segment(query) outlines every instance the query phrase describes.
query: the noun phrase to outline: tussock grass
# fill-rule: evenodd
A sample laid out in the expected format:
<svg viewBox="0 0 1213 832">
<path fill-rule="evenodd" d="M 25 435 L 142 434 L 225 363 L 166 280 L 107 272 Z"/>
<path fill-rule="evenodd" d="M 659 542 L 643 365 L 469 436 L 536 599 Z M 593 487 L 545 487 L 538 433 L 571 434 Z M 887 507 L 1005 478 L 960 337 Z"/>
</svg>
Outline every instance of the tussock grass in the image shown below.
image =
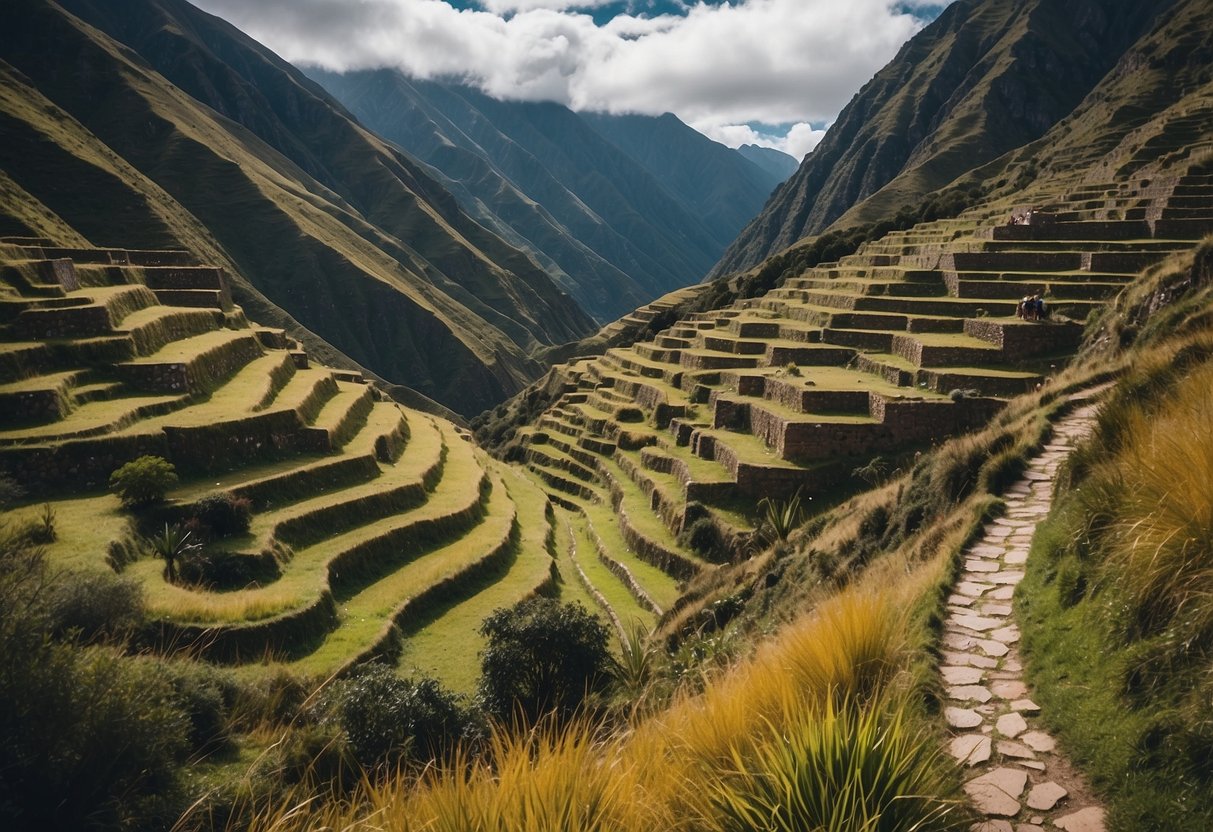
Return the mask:
<svg viewBox="0 0 1213 832">
<path fill-rule="evenodd" d="M 463 755 L 450 766 L 433 768 L 417 780 L 401 774 L 378 783 L 362 782 L 346 799 L 325 801 L 303 789 L 290 799 L 270 801 L 240 821 L 256 832 L 319 828 L 418 830 L 614 830 L 769 829 L 757 814 L 787 785 L 800 794 L 795 807 L 822 806 L 825 826 L 795 827 L 881 830 L 957 828 L 960 819 L 948 768 L 938 765 L 936 741 L 921 733 L 917 713 L 908 705 L 902 671 L 908 657 L 904 638 L 908 609 L 937 577 L 922 569 L 913 580 L 848 589 L 780 633 L 734 669 L 709 681 L 701 694 L 681 693 L 667 709 L 609 731 L 582 721 L 561 729 L 546 724 L 528 733 L 500 729 L 493 734 L 486 758 Z M 848 812 L 865 819 L 861 826 L 839 826 Z M 802 812 L 795 822 L 819 816 Z M 829 773 L 817 778 L 827 760 Z"/>
<path fill-rule="evenodd" d="M 1090 484 L 1080 498 L 1090 520 L 1089 529 L 1104 558 L 1098 576 L 1123 599 L 1120 624 L 1127 638 L 1152 635 L 1172 625 L 1183 631 L 1176 635 L 1194 647 L 1213 648 L 1213 434 L 1213 364 L 1205 364 L 1183 381 L 1157 413 L 1142 403 L 1125 403 L 1107 421 L 1115 420 L 1121 447 L 1112 458 L 1092 471 Z"/>
<path fill-rule="evenodd" d="M 1023 615 L 1026 665 L 1044 711 L 1075 760 L 1086 769 L 1096 784 L 1116 784 L 1106 794 L 1113 828 L 1207 830 L 1213 822 L 1213 726 L 1208 704 L 1213 696 L 1213 438 L 1213 335 L 1204 334 L 1173 339 L 1136 355 L 1131 370 L 1105 402 L 1094 435 L 1071 456 L 1061 479 L 1063 490 L 1048 521 L 1039 528 L 1016 601 Z"/>
</svg>

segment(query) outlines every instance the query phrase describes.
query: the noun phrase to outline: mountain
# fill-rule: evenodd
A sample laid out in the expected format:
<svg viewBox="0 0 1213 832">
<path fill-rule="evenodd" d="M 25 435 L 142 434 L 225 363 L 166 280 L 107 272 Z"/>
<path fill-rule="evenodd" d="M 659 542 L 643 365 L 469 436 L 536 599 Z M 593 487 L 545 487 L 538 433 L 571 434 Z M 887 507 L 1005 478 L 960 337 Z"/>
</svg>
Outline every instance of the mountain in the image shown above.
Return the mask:
<svg viewBox="0 0 1213 832">
<path fill-rule="evenodd" d="M 137 0 L 116 4 L 92 0 L 21 0 L 0 10 L 0 68 L 4 75 L 0 163 L 6 228 L 44 233 L 63 243 L 81 238 L 97 245 L 183 247 L 231 271 L 238 302 L 263 323 L 286 327 L 325 361 L 363 366 L 393 385 L 404 385 L 462 413 L 475 413 L 519 389 L 542 370 L 530 351 L 580 337 L 594 324 L 531 258 L 470 218 L 420 164 L 360 126 L 340 104 L 291 66 L 225 22 L 178 0 Z"/>
<path fill-rule="evenodd" d="M 778 150 L 751 144 L 745 144 L 736 149 L 738 153 L 771 175 L 775 180 L 776 185 L 781 184 L 793 175 L 799 169 L 799 163 L 795 157 Z"/>
<path fill-rule="evenodd" d="M 342 102 L 363 124 L 427 164 L 470 215 L 531 255 L 599 321 L 610 321 L 664 293 L 699 281 L 744 225 L 761 209 L 777 180 L 729 148 L 711 141 L 671 115 L 657 117 L 580 114 L 555 103 L 497 101 L 470 87 L 456 83 L 411 79 L 392 69 L 339 73 L 309 68 L 308 74 Z"/>
<path fill-rule="evenodd" d="M 848 104 L 822 141 L 727 250 L 712 272 L 713 277 L 748 268 L 803 238 L 836 227 L 873 222 L 943 186 L 965 172 L 1036 139 L 1072 111 L 1117 62 L 1126 49 L 1151 29 L 1156 19 L 1173 5 L 1171 0 L 1143 4 L 1137 0 L 1076 0 L 1064 3 L 1036 0 L 1007 3 L 958 0 L 910 41 Z"/>
</svg>

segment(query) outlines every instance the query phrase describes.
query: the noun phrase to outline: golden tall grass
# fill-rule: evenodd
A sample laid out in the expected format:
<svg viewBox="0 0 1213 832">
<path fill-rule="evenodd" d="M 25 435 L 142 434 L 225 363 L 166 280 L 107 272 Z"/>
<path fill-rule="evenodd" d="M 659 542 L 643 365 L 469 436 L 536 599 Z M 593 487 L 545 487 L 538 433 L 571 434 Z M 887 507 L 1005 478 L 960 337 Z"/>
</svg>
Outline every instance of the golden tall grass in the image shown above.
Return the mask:
<svg viewBox="0 0 1213 832">
<path fill-rule="evenodd" d="M 1185 641 L 1213 644 L 1213 363 L 1207 363 L 1189 373 L 1163 402 L 1123 401 L 1103 421 L 1102 432 L 1115 435 L 1116 454 L 1093 470 L 1084 497 L 1102 560 L 1100 580 L 1116 589 L 1123 606 L 1120 610 L 1129 637 L 1150 635 L 1168 627 L 1176 627 Z"/>
<path fill-rule="evenodd" d="M 349 800 L 318 804 L 303 796 L 261 809 L 250 828 L 259 832 L 290 832 L 303 829 L 461 830 L 551 832 L 768 828 L 739 824 L 731 807 L 760 804 L 764 786 L 808 790 L 796 799 L 817 806 L 833 806 L 838 788 L 850 796 L 840 805 L 849 814 L 858 807 L 866 820 L 859 826 L 841 825 L 838 812 L 827 828 L 871 830 L 948 829 L 956 826 L 935 739 L 921 734 L 896 681 L 906 658 L 906 586 L 883 590 L 847 589 L 772 639 L 750 659 L 708 683 L 702 694 L 678 696 L 668 709 L 604 736 L 585 722 L 562 728 L 543 726 L 529 733 L 497 731 L 484 760 L 464 759 L 416 778 L 404 773 L 379 784 L 364 783 Z M 834 751 L 829 781 L 788 780 L 787 771 L 817 770 L 822 748 Z"/>
</svg>

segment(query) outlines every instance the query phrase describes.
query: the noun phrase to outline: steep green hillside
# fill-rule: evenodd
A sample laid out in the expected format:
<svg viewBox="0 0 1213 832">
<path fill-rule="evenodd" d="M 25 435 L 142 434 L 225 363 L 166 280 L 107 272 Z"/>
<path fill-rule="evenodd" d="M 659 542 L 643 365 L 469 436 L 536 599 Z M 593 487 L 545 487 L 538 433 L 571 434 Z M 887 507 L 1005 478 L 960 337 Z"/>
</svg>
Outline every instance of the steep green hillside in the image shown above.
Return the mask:
<svg viewBox="0 0 1213 832">
<path fill-rule="evenodd" d="M 1135 0 L 1002 3 L 960 0 L 909 42 L 850 102 L 822 141 L 724 255 L 711 274 L 720 275 L 748 268 L 803 238 L 830 227 L 877 221 L 943 186 L 973 168 L 1037 138 L 1070 113 L 1115 64 L 1127 48 L 1152 29 L 1155 20 L 1172 5 L 1171 0 L 1143 4 Z M 1179 6 L 1201 7 L 1205 4 L 1188 2 Z"/>
<path fill-rule="evenodd" d="M 346 105 L 364 124 L 427 163 L 469 213 L 530 253 L 598 320 L 609 321 L 666 292 L 697 281 L 747 221 L 756 214 L 776 183 L 771 177 L 733 151 L 716 144 L 669 115 L 659 118 L 578 114 L 558 104 L 497 101 L 469 87 L 453 83 L 409 79 L 394 69 L 340 74 L 314 69 L 308 73 Z"/>
<path fill-rule="evenodd" d="M 406 385 L 460 411 L 474 412 L 513 392 L 541 370 L 526 353 L 541 345 L 563 342 L 588 331 L 591 322 L 533 261 L 464 215 L 450 196 L 412 161 L 354 123 L 336 103 L 295 70 L 223 22 L 173 0 L 130 4 L 71 3 L 73 9 L 118 38 L 114 40 L 47 1 L 7 5 L 0 47 L 12 79 L 3 169 L 16 186 L 92 243 L 189 248 L 236 274 L 236 294 L 262 320 L 280 323 L 305 336 L 310 331 L 391 383 Z M 118 226 L 100 205 L 126 211 Z M 22 106 L 39 98 L 47 99 L 50 109 Z M 152 186 L 153 195 L 120 195 Z"/>
</svg>

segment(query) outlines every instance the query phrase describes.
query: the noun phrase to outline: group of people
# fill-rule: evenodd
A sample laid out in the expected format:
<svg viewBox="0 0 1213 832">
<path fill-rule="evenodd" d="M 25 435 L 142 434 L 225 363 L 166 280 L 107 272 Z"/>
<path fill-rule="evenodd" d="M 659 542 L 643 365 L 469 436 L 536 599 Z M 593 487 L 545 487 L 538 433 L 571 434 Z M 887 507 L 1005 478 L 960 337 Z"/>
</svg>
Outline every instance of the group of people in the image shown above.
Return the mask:
<svg viewBox="0 0 1213 832">
<path fill-rule="evenodd" d="M 1026 321 L 1035 321 L 1046 320 L 1048 317 L 1048 309 L 1040 293 L 1023 297 L 1017 305 L 1016 316 Z"/>
<path fill-rule="evenodd" d="M 1016 211 L 1012 213 L 1007 222 L 1007 226 L 1018 225 L 1051 225 L 1055 217 L 1038 207 L 1033 207 L 1023 211 Z"/>
</svg>

